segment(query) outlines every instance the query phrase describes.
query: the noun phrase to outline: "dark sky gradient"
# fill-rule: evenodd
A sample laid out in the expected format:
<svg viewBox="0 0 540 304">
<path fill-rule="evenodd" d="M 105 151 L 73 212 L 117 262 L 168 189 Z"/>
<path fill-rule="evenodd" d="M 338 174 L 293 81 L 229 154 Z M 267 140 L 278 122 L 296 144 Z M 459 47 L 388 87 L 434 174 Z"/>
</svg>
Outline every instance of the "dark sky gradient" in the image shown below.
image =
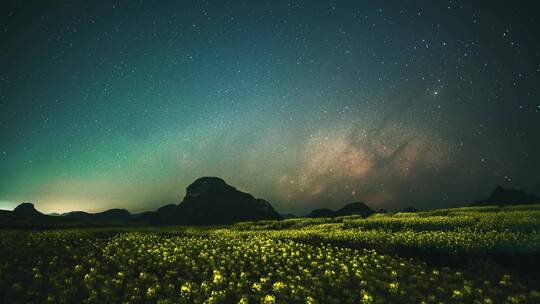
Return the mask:
<svg viewBox="0 0 540 304">
<path fill-rule="evenodd" d="M 540 193 L 540 50 L 538 5 L 533 1 L 402 1 L 378 3 L 374 1 L 303 2 L 259 1 L 99 1 L 1 1 L 0 12 L 0 209 L 12 209 L 19 201 L 32 201 L 44 212 L 76 210 L 96 211 L 119 206 L 135 212 L 182 200 L 186 186 L 199 176 L 218 175 L 234 186 L 270 201 L 281 212 L 303 213 L 318 207 L 336 208 L 352 201 L 364 201 L 375 208 L 397 209 L 411 204 L 421 209 L 460 205 L 487 196 L 496 184 Z"/>
</svg>

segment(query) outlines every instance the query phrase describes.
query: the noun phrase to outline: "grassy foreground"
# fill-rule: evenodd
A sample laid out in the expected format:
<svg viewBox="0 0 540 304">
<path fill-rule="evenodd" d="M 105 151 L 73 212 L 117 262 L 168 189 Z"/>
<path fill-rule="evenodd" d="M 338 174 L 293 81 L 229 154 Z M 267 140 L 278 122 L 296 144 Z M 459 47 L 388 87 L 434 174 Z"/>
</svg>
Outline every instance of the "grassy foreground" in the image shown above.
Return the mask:
<svg viewBox="0 0 540 304">
<path fill-rule="evenodd" d="M 46 231 L 0 230 L 0 302 L 9 303 L 324 303 L 540 303 L 538 279 L 535 269 L 540 269 L 540 204 L 531 206 L 458 208 L 415 213 L 376 215 L 366 219 L 354 216 L 323 219 L 296 219 L 235 224 L 231 226 L 198 228 L 190 227 L 51 230 Z"/>
</svg>

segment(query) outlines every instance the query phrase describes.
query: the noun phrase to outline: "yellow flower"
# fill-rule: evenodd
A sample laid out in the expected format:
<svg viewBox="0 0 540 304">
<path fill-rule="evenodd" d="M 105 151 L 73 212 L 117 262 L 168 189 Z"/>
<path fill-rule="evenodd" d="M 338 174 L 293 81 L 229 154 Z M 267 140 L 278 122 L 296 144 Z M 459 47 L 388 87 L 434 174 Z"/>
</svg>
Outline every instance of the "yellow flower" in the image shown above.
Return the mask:
<svg viewBox="0 0 540 304">
<path fill-rule="evenodd" d="M 272 295 L 269 294 L 264 297 L 263 302 L 265 304 L 274 304 L 275 302 L 275 297 L 276 296 Z"/>
<path fill-rule="evenodd" d="M 257 283 L 253 283 L 252 288 L 254 290 L 258 292 L 260 292 L 262 288 L 262 285 L 261 284 L 256 282 Z"/>
<path fill-rule="evenodd" d="M 187 282 L 182 285 L 180 290 L 182 294 L 190 294 L 191 292 L 192 284 L 189 282 Z"/>
<path fill-rule="evenodd" d="M 213 278 L 213 283 L 216 284 L 221 284 L 219 283 L 223 282 L 223 277 L 219 271 L 215 270 L 214 269 Z"/>
<path fill-rule="evenodd" d="M 399 285 L 399 283 L 397 282 L 391 282 L 393 283 L 389 283 L 389 291 L 392 292 L 397 292 Z"/>
<path fill-rule="evenodd" d="M 458 299 L 462 298 L 463 294 L 460 290 L 453 290 L 452 294 L 452 298 L 454 298 Z"/>
<path fill-rule="evenodd" d="M 275 282 L 272 287 L 273 287 L 274 292 L 276 292 L 276 293 L 281 291 L 285 289 L 286 288 L 286 284 L 280 281 L 276 282 Z"/>
<path fill-rule="evenodd" d="M 373 302 L 373 298 L 368 292 L 363 290 L 361 293 L 362 294 L 361 299 L 362 303 L 371 303 Z"/>
<path fill-rule="evenodd" d="M 149 297 L 154 297 L 156 293 L 156 288 L 153 287 L 149 287 L 147 290 L 146 295 Z"/>
</svg>

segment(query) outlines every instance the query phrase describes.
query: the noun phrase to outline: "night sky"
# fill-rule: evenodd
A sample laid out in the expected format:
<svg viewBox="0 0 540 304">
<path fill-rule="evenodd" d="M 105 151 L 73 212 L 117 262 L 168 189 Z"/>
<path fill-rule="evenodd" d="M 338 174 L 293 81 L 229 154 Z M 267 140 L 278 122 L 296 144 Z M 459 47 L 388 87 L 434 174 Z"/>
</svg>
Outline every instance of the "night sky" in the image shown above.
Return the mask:
<svg viewBox="0 0 540 304">
<path fill-rule="evenodd" d="M 411 205 L 423 209 L 462 205 L 487 196 L 497 184 L 540 194 L 540 50 L 538 6 L 534 1 L 359 1 L 267 1 L 99 1 L 1 1 L 0 12 L 0 209 L 11 209 L 21 201 L 31 201 L 43 212 L 98 211 L 119 206 L 135 213 L 182 200 L 186 186 L 200 176 L 219 176 L 235 187 L 271 202 L 279 212 L 305 213 L 316 207 L 337 208 L 352 201 L 364 201 L 374 208 L 398 209 Z"/>
</svg>

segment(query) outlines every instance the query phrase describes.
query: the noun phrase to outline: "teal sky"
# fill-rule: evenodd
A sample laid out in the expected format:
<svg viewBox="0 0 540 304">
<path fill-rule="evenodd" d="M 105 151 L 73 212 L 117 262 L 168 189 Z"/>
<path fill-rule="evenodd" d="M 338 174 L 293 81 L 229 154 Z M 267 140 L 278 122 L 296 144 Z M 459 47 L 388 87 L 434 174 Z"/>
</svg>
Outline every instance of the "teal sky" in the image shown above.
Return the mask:
<svg viewBox="0 0 540 304">
<path fill-rule="evenodd" d="M 352 201 L 364 201 L 375 208 L 396 209 L 411 205 L 426 208 L 458 205 L 487 196 L 496 184 L 539 193 L 540 146 L 537 139 L 540 129 L 540 44 L 530 29 L 538 27 L 533 4 L 517 4 L 509 10 L 506 3 L 493 2 L 488 8 L 465 1 L 442 2 L 420 1 L 381 4 L 346 1 L 333 4 L 315 1 L 249 3 L 242 1 L 214 2 L 58 2 L 54 3 L 6 1 L 0 5 L 0 146 L 0 209 L 11 209 L 21 201 L 31 201 L 43 212 L 96 211 L 119 207 L 138 212 L 181 201 L 186 187 L 199 176 L 220 176 L 230 184 L 271 202 L 279 212 L 304 213 L 319 207 L 337 208 Z"/>
</svg>

